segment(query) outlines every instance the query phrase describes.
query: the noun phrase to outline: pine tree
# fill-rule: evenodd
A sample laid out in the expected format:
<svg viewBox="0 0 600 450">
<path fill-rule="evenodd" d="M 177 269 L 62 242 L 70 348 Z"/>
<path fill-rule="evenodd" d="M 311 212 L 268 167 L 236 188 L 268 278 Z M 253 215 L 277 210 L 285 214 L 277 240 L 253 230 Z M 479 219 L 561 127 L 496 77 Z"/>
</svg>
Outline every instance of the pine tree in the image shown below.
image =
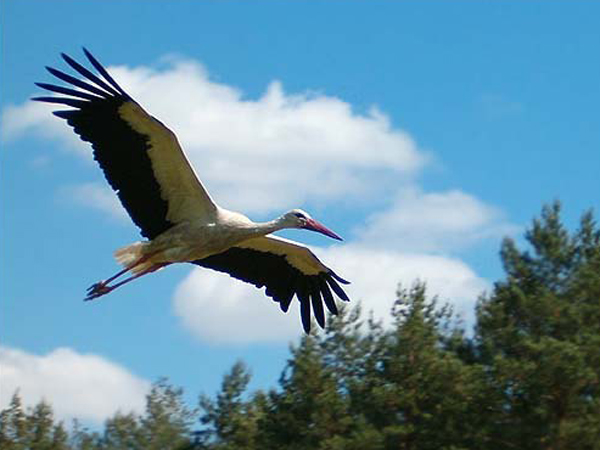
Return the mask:
<svg viewBox="0 0 600 450">
<path fill-rule="evenodd" d="M 53 411 L 51 405 L 43 400 L 33 407 L 24 410 L 19 392 L 14 393 L 8 408 L 0 412 L 0 449 L 5 450 L 69 450 L 69 436 L 62 423 L 55 423 Z"/>
<path fill-rule="evenodd" d="M 30 441 L 29 445 L 32 450 L 52 450 L 53 440 L 54 419 L 51 406 L 46 401 L 42 400 L 34 407 L 31 413 L 27 416 L 27 420 L 30 437 Z"/>
<path fill-rule="evenodd" d="M 25 450 L 27 445 L 28 435 L 28 430 L 26 414 L 23 409 L 22 402 L 19 392 L 17 390 L 13 395 L 10 403 L 8 407 L 0 413 L 0 448 L 8 450 Z"/>
<path fill-rule="evenodd" d="M 544 207 L 540 217 L 525 234 L 532 251 L 520 251 L 513 240 L 505 239 L 501 253 L 507 278 L 496 284 L 491 295 L 482 299 L 478 307 L 477 341 L 482 360 L 489 368 L 490 384 L 493 389 L 495 405 L 492 423 L 491 441 L 497 448 L 560 449 L 591 449 L 600 447 L 600 233 L 590 212 L 582 217 L 579 230 L 570 234 L 560 221 L 560 204 Z"/>
<path fill-rule="evenodd" d="M 448 337 L 443 330 L 451 330 L 452 310 L 448 307 L 437 308 L 436 298 L 427 299 L 425 284 L 417 282 L 410 290 L 399 289 L 392 313 L 394 320 L 394 329 L 380 336 L 380 346 L 384 351 L 373 375 L 369 391 L 362 394 L 368 414 L 367 419 L 382 433 L 384 448 L 419 449 L 446 449 L 475 448 L 480 439 L 474 431 L 479 420 L 477 414 L 484 397 L 479 380 L 483 380 L 481 367 L 464 363 L 455 353 L 443 348 Z"/>
<path fill-rule="evenodd" d="M 372 389 L 380 384 L 379 368 L 385 349 L 386 341 L 382 325 L 371 316 L 365 323 L 362 317 L 362 305 L 358 302 L 352 309 L 342 305 L 338 315 L 329 318 L 329 325 L 324 336 L 318 338 L 323 357 L 323 363 L 336 382 L 337 389 L 346 404 L 347 415 L 344 419 L 345 431 L 330 438 L 327 442 L 330 449 L 373 450 L 383 448 L 383 435 L 377 427 L 366 418 L 375 416 L 378 406 L 369 400 Z"/>
<path fill-rule="evenodd" d="M 204 412 L 199 421 L 207 427 L 203 432 L 203 441 L 206 446 L 211 446 L 215 449 L 224 450 L 232 449 L 249 450 L 257 448 L 256 443 L 258 422 L 263 412 L 264 395 L 260 392 L 255 393 L 250 401 L 244 401 L 242 398 L 252 377 L 244 362 L 238 361 L 234 365 L 229 373 L 224 376 L 220 392 L 218 393 L 215 401 L 204 395 L 200 397 L 200 409 Z"/>
<path fill-rule="evenodd" d="M 139 418 L 133 413 L 124 414 L 118 411 L 114 416 L 106 420 L 104 430 L 104 434 L 101 443 L 101 448 L 107 450 L 118 450 L 122 449 L 131 450 L 143 450 L 149 439 L 147 437 L 148 433 L 143 431 Z M 90 445 L 89 438 L 87 445 Z"/>
<path fill-rule="evenodd" d="M 95 431 L 93 432 L 90 431 L 80 423 L 78 419 L 73 419 L 71 429 L 69 440 L 70 446 L 73 450 L 104 450 L 101 437 L 99 433 Z M 105 428 L 107 427 L 108 419 L 105 423 Z"/>
<path fill-rule="evenodd" d="M 292 356 L 282 374 L 279 391 L 272 390 L 269 395 L 268 408 L 261 423 L 261 448 L 314 449 L 334 448 L 336 437 L 344 435 L 348 432 L 349 419 L 346 401 L 337 388 L 336 380 L 332 372 L 324 365 L 322 352 L 315 337 L 311 335 L 303 337 L 299 346 L 292 349 Z"/>
<path fill-rule="evenodd" d="M 174 387 L 163 377 L 153 385 L 146 399 L 146 409 L 145 414 L 140 421 L 140 428 L 142 447 L 147 450 L 177 450 L 189 447 L 191 442 L 191 426 L 196 417 L 196 411 L 188 409 L 183 398 L 183 389 Z"/>
</svg>

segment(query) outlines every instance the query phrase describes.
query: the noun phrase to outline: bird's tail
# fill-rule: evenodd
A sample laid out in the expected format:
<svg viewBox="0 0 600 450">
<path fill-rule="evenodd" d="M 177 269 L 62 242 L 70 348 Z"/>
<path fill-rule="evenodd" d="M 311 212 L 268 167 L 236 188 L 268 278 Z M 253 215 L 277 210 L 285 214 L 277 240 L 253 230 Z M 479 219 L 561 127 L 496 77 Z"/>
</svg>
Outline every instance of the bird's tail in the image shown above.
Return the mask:
<svg viewBox="0 0 600 450">
<path fill-rule="evenodd" d="M 147 243 L 143 242 L 136 242 L 126 246 L 115 251 L 114 256 L 118 263 L 127 268 L 134 274 L 140 273 L 146 270 L 154 264 L 148 260 L 143 260 Z"/>
</svg>

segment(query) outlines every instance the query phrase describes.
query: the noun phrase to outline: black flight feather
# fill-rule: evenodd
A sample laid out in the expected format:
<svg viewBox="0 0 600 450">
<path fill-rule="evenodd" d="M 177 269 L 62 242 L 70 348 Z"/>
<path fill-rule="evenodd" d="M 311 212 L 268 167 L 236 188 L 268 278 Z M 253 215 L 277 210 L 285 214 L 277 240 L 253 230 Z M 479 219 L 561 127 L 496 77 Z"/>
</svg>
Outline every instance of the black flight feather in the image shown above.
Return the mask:
<svg viewBox="0 0 600 450">
<path fill-rule="evenodd" d="M 108 72 L 89 51 L 83 46 L 83 50 L 88 59 L 94 67 L 104 78 L 107 81 L 122 94 L 125 98 L 132 99 L 116 82 Z"/>
<path fill-rule="evenodd" d="M 119 114 L 120 107 L 127 102 L 134 102 L 118 85 L 105 69 L 88 51 L 84 49 L 85 54 L 99 74 L 94 74 L 67 55 L 63 55 L 63 59 L 86 80 L 81 80 L 51 67 L 47 67 L 48 71 L 59 80 L 68 83 L 70 87 L 57 86 L 45 83 L 37 83 L 38 86 L 51 92 L 69 96 L 39 97 L 33 99 L 41 102 L 64 104 L 77 109 L 53 112 L 55 116 L 66 120 L 82 140 L 92 143 L 94 157 L 101 167 L 109 184 L 117 193 L 118 197 L 136 225 L 140 228 L 142 236 L 151 240 L 174 225 L 167 219 L 168 203 L 161 196 L 160 186 L 155 178 L 148 152 L 150 148 L 149 137 L 134 130 Z"/>
<path fill-rule="evenodd" d="M 87 93 L 83 91 L 80 91 L 50 84 L 44 83 L 34 83 L 39 87 L 54 92 L 81 98 L 89 100 L 97 100 L 101 98 Z"/>
<path fill-rule="evenodd" d="M 121 94 L 87 69 L 78 63 L 70 57 L 64 53 L 61 53 L 62 58 L 75 70 L 83 76 L 94 83 L 101 88 L 116 96 Z"/>
<path fill-rule="evenodd" d="M 332 314 L 337 314 L 337 309 L 331 289 L 343 300 L 348 300 L 348 296 L 336 282 L 331 271 L 310 275 L 304 273 L 290 263 L 285 256 L 249 248 L 233 247 L 223 252 L 203 259 L 192 261 L 195 265 L 226 273 L 235 278 L 254 285 L 259 288 L 266 287 L 266 294 L 279 304 L 282 311 L 287 312 L 294 295 L 299 300 L 302 323 L 305 331 L 309 333 L 311 318 L 311 304 L 317 323 L 324 328 L 325 318 L 323 303 Z"/>
<path fill-rule="evenodd" d="M 318 279 L 308 279 L 311 286 L 311 301 L 313 313 L 317 322 L 321 328 L 325 328 L 325 315 L 324 311 L 322 298 L 319 284 Z"/>
<path fill-rule="evenodd" d="M 301 320 L 305 333 L 309 334 L 311 327 L 311 313 L 310 315 L 311 308 L 310 299 L 310 295 L 308 290 L 307 281 L 303 279 L 298 279 L 296 286 L 297 291 L 296 294 L 300 304 Z"/>
<path fill-rule="evenodd" d="M 94 93 L 103 98 L 108 98 L 110 94 L 88 83 L 82 81 L 63 72 L 58 70 L 51 67 L 45 67 L 51 74 L 65 82 L 69 83 L 80 88 Z"/>
<path fill-rule="evenodd" d="M 338 314 L 338 310 L 330 290 L 323 276 L 319 278 L 320 290 L 325 304 L 330 313 L 336 315 Z"/>
<path fill-rule="evenodd" d="M 43 97 L 35 97 L 31 100 L 59 104 L 64 104 L 76 108 L 81 108 L 85 107 L 88 102 L 84 100 L 70 98 L 68 97 L 47 97 L 41 96 Z"/>
</svg>

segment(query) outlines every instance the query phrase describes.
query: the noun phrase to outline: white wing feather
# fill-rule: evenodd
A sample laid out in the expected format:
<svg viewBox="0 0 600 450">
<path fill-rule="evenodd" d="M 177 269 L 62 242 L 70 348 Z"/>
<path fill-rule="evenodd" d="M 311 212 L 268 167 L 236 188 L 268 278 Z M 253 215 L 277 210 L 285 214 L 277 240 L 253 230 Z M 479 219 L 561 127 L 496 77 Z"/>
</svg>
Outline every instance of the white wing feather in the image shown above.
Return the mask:
<svg viewBox="0 0 600 450">
<path fill-rule="evenodd" d="M 166 218 L 171 222 L 176 224 L 187 220 L 208 221 L 214 219 L 217 207 L 197 176 L 193 168 L 182 150 L 174 133 L 159 121 L 147 113 L 135 102 L 126 102 L 119 108 L 119 114 L 135 131 L 149 137 L 150 148 L 148 152 L 155 178 L 160 186 L 162 198 L 168 202 L 168 213 Z"/>
<path fill-rule="evenodd" d="M 328 272 L 329 270 L 314 254 L 310 249 L 300 243 L 272 235 L 268 235 L 262 237 L 252 238 L 236 245 L 236 247 L 253 249 L 264 252 L 280 255 L 285 257 L 288 263 L 306 275 L 318 275 L 319 273 Z"/>
</svg>

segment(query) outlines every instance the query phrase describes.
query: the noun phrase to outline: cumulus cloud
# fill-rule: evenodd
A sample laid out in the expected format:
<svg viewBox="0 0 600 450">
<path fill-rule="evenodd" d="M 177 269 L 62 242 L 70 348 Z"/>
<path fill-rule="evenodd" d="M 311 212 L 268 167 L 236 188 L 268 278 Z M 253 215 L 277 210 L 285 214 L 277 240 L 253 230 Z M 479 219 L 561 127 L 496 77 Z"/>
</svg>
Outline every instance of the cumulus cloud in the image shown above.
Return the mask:
<svg viewBox="0 0 600 450">
<path fill-rule="evenodd" d="M 218 343 L 247 343 L 275 341 L 290 339 L 298 335 L 301 329 L 298 309 L 294 303 L 286 315 L 281 312 L 278 305 L 265 295 L 263 291 L 231 278 L 224 274 L 197 268 L 192 271 L 177 288 L 174 295 L 174 310 L 186 329 L 201 340 Z"/>
<path fill-rule="evenodd" d="M 257 99 L 248 98 L 238 89 L 210 79 L 207 70 L 195 60 L 170 58 L 159 68 L 118 66 L 109 68 L 115 79 L 148 110 L 175 132 L 199 175 L 217 202 L 228 208 L 252 214 L 271 215 L 285 209 L 312 204 L 368 207 L 368 201 L 377 198 L 378 211 L 371 208 L 364 220 L 354 224 L 354 239 L 342 246 L 314 249 L 322 258 L 353 283 L 348 290 L 352 298 L 364 300 L 367 309 L 373 309 L 379 317 L 387 318 L 398 281 L 410 285 L 417 277 L 427 282 L 432 293 L 452 302 L 468 319 L 476 297 L 488 284 L 456 256 L 457 252 L 484 239 L 495 238 L 513 230 L 500 210 L 460 190 L 427 193 L 417 184 L 417 176 L 430 160 L 407 132 L 392 126 L 387 116 L 375 107 L 364 113 L 356 112 L 349 103 L 329 95 L 314 92 L 288 93 L 279 80 L 272 81 Z M 174 308 L 186 328 L 203 340 L 234 343 L 279 340 L 296 336 L 300 329 L 297 307 L 287 316 L 262 291 L 218 273 L 196 269 L 178 287 L 174 295 Z M 71 130 L 49 114 L 47 106 L 28 103 L 6 109 L 3 114 L 3 136 L 13 139 L 25 133 L 36 132 L 59 139 L 66 145 L 91 153 L 87 144 L 77 143 Z M 95 183 L 70 189 L 71 198 L 121 216 L 123 210 L 107 188 L 102 191 Z"/>
<path fill-rule="evenodd" d="M 299 205 L 311 200 L 342 201 L 349 198 L 358 201 L 383 190 L 401 176 L 408 179 L 422 168 L 428 159 L 406 132 L 392 128 L 386 115 L 373 108 L 365 114 L 354 113 L 350 104 L 332 96 L 314 93 L 288 94 L 279 81 L 272 81 L 258 99 L 248 99 L 237 89 L 211 80 L 203 66 L 192 60 L 172 59 L 164 69 L 114 67 L 108 68 L 122 86 L 147 109 L 174 130 L 198 173 L 218 201 L 232 208 L 261 213 Z M 64 123 L 49 114 L 48 106 L 27 102 L 22 105 L 9 107 L 3 113 L 3 136 L 13 139 L 28 132 L 38 132 L 47 137 L 55 137 L 70 145 L 77 139 Z M 371 182 L 375 171 L 380 171 L 377 184 Z M 87 144 L 77 143 L 76 148 L 88 148 Z"/>
<path fill-rule="evenodd" d="M 129 222 L 129 216 L 119 201 L 117 196 L 108 186 L 93 182 L 64 187 L 60 193 L 60 197 L 69 199 L 78 204 L 86 207 L 95 209 L 106 214 L 110 217 L 123 222 Z"/>
<path fill-rule="evenodd" d="M 0 392 L 0 410 L 8 405 L 13 394 L 18 389 L 25 406 L 33 406 L 43 399 L 51 403 L 58 418 L 68 420 L 75 417 L 79 419 L 99 423 L 119 410 L 125 412 L 133 411 L 142 413 L 145 403 L 145 396 L 149 390 L 151 383 L 132 374 L 124 368 L 100 356 L 89 354 L 81 354 L 69 348 L 58 348 L 45 355 L 35 355 L 15 348 L 0 346 L 0 366 L 2 370 L 2 388 Z"/>
<path fill-rule="evenodd" d="M 400 189 L 391 206 L 384 210 L 376 212 L 366 219 L 365 223 L 357 227 L 356 234 L 363 242 L 368 242 L 370 246 L 382 247 L 411 252 L 441 252 L 456 251 L 486 238 L 498 238 L 515 231 L 515 227 L 506 220 L 502 211 L 495 207 L 486 204 L 475 197 L 459 190 L 426 193 L 416 188 Z"/>
<path fill-rule="evenodd" d="M 9 142 L 22 136 L 32 132 L 44 139 L 57 140 L 64 144 L 68 148 L 75 149 L 82 154 L 89 153 L 85 144 L 63 123 L 51 114 L 55 107 L 51 105 L 27 100 L 23 105 L 10 105 L 4 108 L 1 115 L 0 132 L 0 140 L 3 142 Z"/>
<path fill-rule="evenodd" d="M 353 282 L 346 289 L 352 300 L 362 300 L 365 310 L 372 310 L 385 324 L 389 324 L 389 313 L 395 298 L 395 292 L 399 282 L 408 287 L 417 279 L 427 281 L 430 295 L 439 295 L 443 302 L 450 301 L 466 322 L 472 319 L 474 304 L 479 294 L 488 287 L 488 283 L 477 275 L 465 264 L 456 258 L 369 248 L 359 244 L 347 244 L 326 248 L 313 248 L 323 262 L 334 264 L 337 273 Z M 264 289 L 260 290 L 222 274 L 203 269 L 194 269 L 177 288 L 174 297 L 175 312 L 189 331 L 201 340 L 222 343 L 276 342 L 298 336 L 301 331 L 297 300 L 295 300 L 287 314 L 282 313 L 277 304 L 264 295 Z"/>
</svg>

